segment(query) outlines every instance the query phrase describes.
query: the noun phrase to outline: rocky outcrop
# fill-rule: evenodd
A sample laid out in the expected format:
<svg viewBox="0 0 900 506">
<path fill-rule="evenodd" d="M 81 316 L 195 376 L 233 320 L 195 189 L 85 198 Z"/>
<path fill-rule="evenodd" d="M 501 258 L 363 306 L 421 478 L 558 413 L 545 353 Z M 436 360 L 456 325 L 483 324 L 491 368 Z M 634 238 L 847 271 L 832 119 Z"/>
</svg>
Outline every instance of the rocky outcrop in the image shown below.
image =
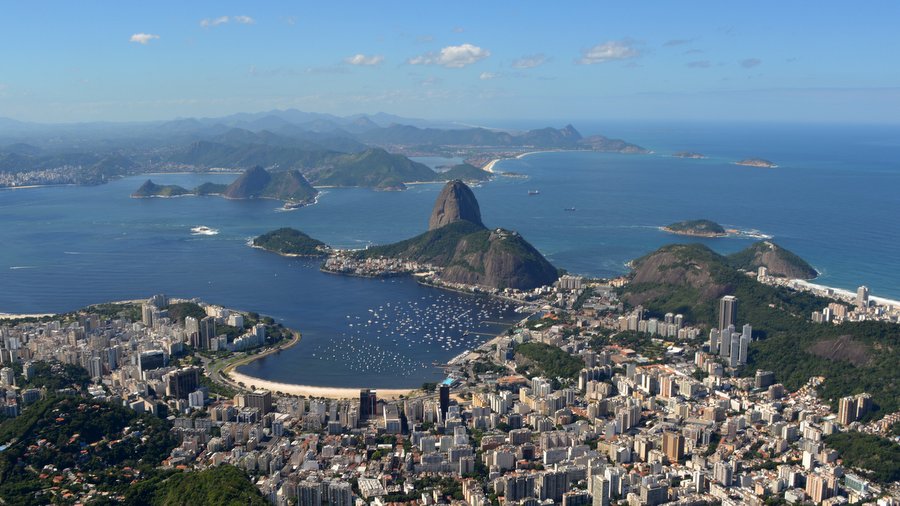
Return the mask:
<svg viewBox="0 0 900 506">
<path fill-rule="evenodd" d="M 472 191 L 462 181 L 452 181 L 446 185 L 437 200 L 430 221 L 429 231 L 407 240 L 389 245 L 372 247 L 359 254 L 363 256 L 400 258 L 441 267 L 440 279 L 445 282 L 466 284 L 498 289 L 511 288 L 525 290 L 551 284 L 558 279 L 557 270 L 538 251 L 516 232 L 501 229 L 489 230 L 482 224 L 479 206 Z"/>
<path fill-rule="evenodd" d="M 447 183 L 439 195 L 434 206 L 429 222 L 429 230 L 433 230 L 454 222 L 462 220 L 483 226 L 481 219 L 480 208 L 474 194 L 468 186 L 460 180 L 455 180 Z"/>
</svg>

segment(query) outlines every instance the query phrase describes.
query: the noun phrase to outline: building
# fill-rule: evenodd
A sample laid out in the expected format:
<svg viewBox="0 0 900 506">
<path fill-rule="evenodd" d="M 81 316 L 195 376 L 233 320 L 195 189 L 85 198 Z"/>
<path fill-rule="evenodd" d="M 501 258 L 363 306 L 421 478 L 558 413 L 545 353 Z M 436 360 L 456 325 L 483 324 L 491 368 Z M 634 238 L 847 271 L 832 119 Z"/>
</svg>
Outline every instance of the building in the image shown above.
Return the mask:
<svg viewBox="0 0 900 506">
<path fill-rule="evenodd" d="M 663 434 L 662 445 L 662 449 L 670 463 L 675 463 L 680 461 L 684 458 L 685 448 L 685 439 L 682 434 L 675 432 L 666 432 Z"/>
<path fill-rule="evenodd" d="M 199 340 L 198 344 L 201 349 L 209 349 L 210 345 L 210 340 L 216 337 L 216 333 L 215 318 L 211 316 L 207 316 L 200 320 L 199 325 Z"/>
<path fill-rule="evenodd" d="M 858 287 L 856 297 L 856 305 L 858 309 L 863 309 L 868 307 L 869 299 L 869 291 L 866 285 Z"/>
<path fill-rule="evenodd" d="M 188 367 L 167 373 L 165 377 L 166 387 L 166 394 L 179 399 L 188 399 L 189 395 L 198 389 L 199 384 L 200 370 L 198 367 Z"/>
<path fill-rule="evenodd" d="M 446 420 L 446 416 L 449 409 L 450 403 L 450 386 L 442 383 L 439 387 L 439 407 L 442 421 Z"/>
<path fill-rule="evenodd" d="M 377 414 L 377 397 L 376 390 L 364 389 L 360 391 L 360 403 L 359 414 L 361 420 Z"/>
<path fill-rule="evenodd" d="M 258 390 L 244 395 L 244 405 L 248 407 L 255 408 L 259 410 L 261 416 L 267 414 L 272 411 L 272 395 L 270 391 L 262 390 Z"/>
<path fill-rule="evenodd" d="M 737 298 L 731 295 L 726 295 L 721 298 L 719 302 L 719 313 L 718 328 L 720 331 L 736 324 L 737 316 Z"/>
<path fill-rule="evenodd" d="M 166 363 L 164 351 L 160 350 L 152 350 L 140 354 L 138 357 L 138 364 L 141 375 L 143 376 L 146 371 L 157 369 L 164 367 Z"/>
</svg>

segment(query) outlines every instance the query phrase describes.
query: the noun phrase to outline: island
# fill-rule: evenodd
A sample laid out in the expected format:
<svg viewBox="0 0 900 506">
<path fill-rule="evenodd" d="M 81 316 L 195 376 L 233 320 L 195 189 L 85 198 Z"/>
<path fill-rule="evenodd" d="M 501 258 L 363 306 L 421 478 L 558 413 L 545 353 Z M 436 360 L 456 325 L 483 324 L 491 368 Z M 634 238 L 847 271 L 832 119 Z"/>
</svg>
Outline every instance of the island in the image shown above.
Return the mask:
<svg viewBox="0 0 900 506">
<path fill-rule="evenodd" d="M 756 167 L 767 168 L 774 168 L 779 167 L 774 162 L 760 158 L 749 158 L 734 162 L 737 165 Z"/>
<path fill-rule="evenodd" d="M 257 166 L 243 172 L 235 181 L 228 185 L 205 182 L 192 190 L 176 185 L 159 185 L 148 179 L 130 196 L 134 198 L 144 198 L 186 196 L 198 195 L 203 196 L 220 196 L 231 199 L 249 199 L 260 198 L 280 200 L 293 207 L 297 207 L 315 202 L 318 192 L 299 171 L 295 170 L 271 172 Z"/>
<path fill-rule="evenodd" d="M 661 228 L 662 230 L 673 234 L 709 238 L 723 237 L 727 235 L 726 229 L 716 222 L 704 219 L 690 220 L 677 222 Z"/>
<path fill-rule="evenodd" d="M 151 179 L 147 179 L 131 196 L 134 198 L 149 198 L 154 197 L 167 198 L 181 196 L 194 195 L 194 192 L 178 185 L 161 185 L 154 183 Z"/>
<path fill-rule="evenodd" d="M 680 151 L 672 154 L 673 157 L 679 158 L 692 159 L 705 159 L 708 157 L 705 155 L 700 153 L 687 151 Z"/>
<path fill-rule="evenodd" d="M 251 242 L 252 247 L 261 249 L 279 254 L 283 256 L 296 257 L 320 257 L 325 256 L 329 253 L 330 249 L 326 244 L 309 236 L 302 232 L 292 228 L 285 227 L 277 229 L 254 238 Z"/>
</svg>

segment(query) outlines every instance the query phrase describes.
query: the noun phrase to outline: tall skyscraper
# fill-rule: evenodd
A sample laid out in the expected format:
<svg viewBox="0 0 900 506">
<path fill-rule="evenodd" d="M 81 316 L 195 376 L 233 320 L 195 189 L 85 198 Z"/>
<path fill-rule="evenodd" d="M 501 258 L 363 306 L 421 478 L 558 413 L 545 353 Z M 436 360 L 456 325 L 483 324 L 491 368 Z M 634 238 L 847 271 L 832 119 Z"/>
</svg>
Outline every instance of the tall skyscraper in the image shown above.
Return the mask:
<svg viewBox="0 0 900 506">
<path fill-rule="evenodd" d="M 726 295 L 721 298 L 719 304 L 719 315 L 718 328 L 720 331 L 727 328 L 731 325 L 736 325 L 737 305 L 737 298 L 731 295 Z"/>
<path fill-rule="evenodd" d="M 360 405 L 359 414 L 361 419 L 376 415 L 377 405 L 377 396 L 375 390 L 365 389 L 360 390 Z"/>
<path fill-rule="evenodd" d="M 450 396 L 449 398 L 450 389 L 449 385 L 442 384 L 439 388 L 439 408 L 441 413 L 441 417 L 442 421 L 446 421 L 446 416 L 449 409 L 450 403 Z"/>
<path fill-rule="evenodd" d="M 868 287 L 864 285 L 857 288 L 857 292 L 856 299 L 856 304 L 857 308 L 864 308 L 868 307 L 869 295 Z"/>
</svg>

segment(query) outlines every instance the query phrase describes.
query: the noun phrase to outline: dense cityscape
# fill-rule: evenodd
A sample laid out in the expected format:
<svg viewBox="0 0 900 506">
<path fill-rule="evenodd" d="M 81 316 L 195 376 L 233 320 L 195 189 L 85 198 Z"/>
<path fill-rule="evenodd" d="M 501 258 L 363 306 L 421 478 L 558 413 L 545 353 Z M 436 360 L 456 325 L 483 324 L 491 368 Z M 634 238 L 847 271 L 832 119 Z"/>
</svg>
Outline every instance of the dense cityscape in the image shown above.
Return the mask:
<svg viewBox="0 0 900 506">
<path fill-rule="evenodd" d="M 691 326 L 680 313 L 651 317 L 640 307 L 625 311 L 615 286 L 566 275 L 550 290 L 504 294 L 525 299 L 533 312 L 503 334 L 450 361 L 446 381 L 421 387 L 398 399 L 381 399 L 376 390 L 362 389 L 358 398 L 333 399 L 293 396 L 230 383 L 219 363 L 286 341 L 292 332 L 261 316 L 159 295 L 143 301 L 97 306 L 61 318 L 51 317 L 1 327 L 6 417 L 22 416 L 46 400 L 72 398 L 83 404 L 104 401 L 164 419 L 172 438 L 159 468 L 200 470 L 226 464 L 245 470 L 260 494 L 273 504 L 436 503 L 499 504 L 771 504 L 773 499 L 789 503 L 848 504 L 877 500 L 877 504 L 895 504 L 896 480 L 853 469 L 836 437 L 854 433 L 889 436 L 900 419 L 900 412 L 871 421 L 872 399 L 867 393 L 841 398 L 836 411 L 815 393 L 819 377 L 793 392 L 776 382 L 772 371 L 742 375 L 755 323 L 735 320 L 740 300 L 727 294 L 718 301 L 718 324 L 708 330 Z M 111 494 L 78 471 L 51 466 L 25 471 L 52 485 L 44 498 L 88 502 Z M 833 321 L 893 314 L 890 308 L 873 308 L 863 293 L 855 308 L 833 303 Z M 52 374 L 59 367 L 83 368 L 83 382 L 52 388 L 31 386 L 39 374 Z"/>
</svg>

